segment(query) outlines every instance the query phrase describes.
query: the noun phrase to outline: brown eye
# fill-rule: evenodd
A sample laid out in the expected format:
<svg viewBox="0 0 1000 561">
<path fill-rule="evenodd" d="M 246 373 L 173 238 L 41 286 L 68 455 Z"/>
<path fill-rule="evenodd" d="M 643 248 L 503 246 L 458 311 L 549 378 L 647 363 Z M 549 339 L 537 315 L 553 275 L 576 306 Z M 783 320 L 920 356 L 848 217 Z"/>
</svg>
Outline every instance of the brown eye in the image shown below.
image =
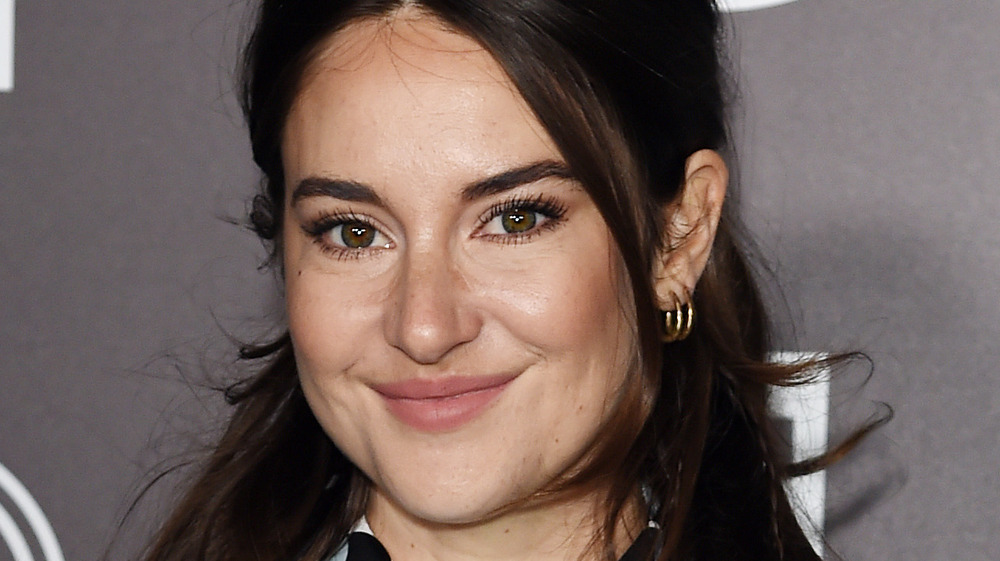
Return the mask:
<svg viewBox="0 0 1000 561">
<path fill-rule="evenodd" d="M 357 249 L 369 247 L 374 241 L 376 234 L 376 230 L 369 225 L 359 222 L 350 222 L 342 225 L 340 237 L 345 247 L 353 249 Z"/>
<path fill-rule="evenodd" d="M 490 209 L 481 220 L 481 225 L 477 230 L 478 234 L 491 240 L 503 243 L 521 243 L 533 238 L 537 234 L 550 229 L 562 223 L 567 208 L 561 203 L 542 194 L 528 199 L 522 198 L 499 202 Z"/>
<path fill-rule="evenodd" d="M 527 210 L 517 209 L 505 212 L 501 216 L 501 225 L 505 232 L 514 234 L 526 232 L 534 228 L 537 222 L 537 213 L 533 211 Z"/>
</svg>

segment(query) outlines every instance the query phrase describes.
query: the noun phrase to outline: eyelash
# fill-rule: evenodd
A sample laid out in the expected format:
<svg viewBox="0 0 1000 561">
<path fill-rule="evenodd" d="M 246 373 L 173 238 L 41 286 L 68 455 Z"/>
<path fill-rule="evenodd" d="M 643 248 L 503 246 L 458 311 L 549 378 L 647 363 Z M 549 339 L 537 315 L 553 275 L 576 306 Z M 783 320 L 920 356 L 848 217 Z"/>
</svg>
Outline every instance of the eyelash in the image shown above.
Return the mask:
<svg viewBox="0 0 1000 561">
<path fill-rule="evenodd" d="M 539 233 L 550 230 L 562 224 L 562 220 L 566 213 L 566 207 L 555 199 L 544 195 L 539 195 L 532 197 L 514 197 L 494 204 L 480 220 L 477 230 L 481 230 L 494 219 L 508 212 L 519 211 L 536 213 L 544 217 L 544 221 L 525 233 L 481 234 L 481 236 L 490 239 L 495 239 L 503 243 L 518 244 L 529 240 Z"/>
<path fill-rule="evenodd" d="M 543 231 L 548 231 L 560 225 L 567 210 L 565 205 L 550 197 L 538 195 L 530 198 L 515 197 L 493 204 L 479 221 L 476 230 L 480 231 L 493 220 L 505 213 L 517 211 L 536 213 L 544 217 L 543 221 L 529 231 L 522 233 L 489 234 L 481 233 L 479 237 L 510 244 L 523 243 Z M 373 250 L 384 249 L 380 246 L 352 249 L 332 244 L 325 239 L 335 228 L 349 224 L 359 224 L 381 233 L 381 229 L 373 224 L 371 220 L 352 211 L 324 214 L 302 226 L 303 231 L 312 238 L 322 251 L 338 259 L 357 259 Z"/>
<path fill-rule="evenodd" d="M 328 242 L 326 238 L 335 228 L 349 224 L 359 224 L 381 233 L 381 229 L 373 224 L 371 220 L 350 210 L 346 212 L 324 214 L 302 226 L 302 230 L 311 237 L 313 241 L 324 252 L 338 259 L 354 259 L 359 258 L 370 251 L 384 249 L 380 246 L 353 249 L 332 244 Z"/>
</svg>

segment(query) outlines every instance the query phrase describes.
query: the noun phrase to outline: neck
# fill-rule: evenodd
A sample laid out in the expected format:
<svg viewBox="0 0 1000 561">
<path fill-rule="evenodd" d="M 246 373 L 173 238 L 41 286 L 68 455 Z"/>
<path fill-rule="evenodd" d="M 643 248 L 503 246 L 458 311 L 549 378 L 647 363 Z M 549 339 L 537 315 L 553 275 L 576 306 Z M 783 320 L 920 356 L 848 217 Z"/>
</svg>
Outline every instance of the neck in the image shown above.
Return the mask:
<svg viewBox="0 0 1000 561">
<path fill-rule="evenodd" d="M 485 519 L 463 524 L 449 524 L 423 520 L 408 513 L 376 491 L 370 501 L 367 516 L 373 532 L 385 547 L 394 561 L 598 561 L 603 558 L 603 542 L 594 542 L 594 537 L 600 534 L 604 519 L 599 500 L 592 496 L 513 509 Z M 614 531 L 613 543 L 616 556 L 621 556 L 646 524 L 646 516 L 637 497 L 627 505 Z"/>
</svg>

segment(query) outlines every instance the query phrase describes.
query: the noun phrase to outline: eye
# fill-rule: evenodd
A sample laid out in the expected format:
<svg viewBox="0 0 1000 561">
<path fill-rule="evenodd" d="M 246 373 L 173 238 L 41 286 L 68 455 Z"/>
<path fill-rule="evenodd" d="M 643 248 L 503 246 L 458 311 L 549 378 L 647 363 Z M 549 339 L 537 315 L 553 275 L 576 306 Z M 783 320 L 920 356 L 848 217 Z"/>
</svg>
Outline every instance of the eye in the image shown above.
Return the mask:
<svg viewBox="0 0 1000 561">
<path fill-rule="evenodd" d="M 520 239 L 533 234 L 543 229 L 554 227 L 560 223 L 565 213 L 565 207 L 554 200 L 542 197 L 527 200 L 516 199 L 499 203 L 490 209 L 482 221 L 480 234 L 486 236 L 498 236 L 504 238 Z"/>
<path fill-rule="evenodd" d="M 346 215 L 334 215 L 321 217 L 303 226 L 303 230 L 324 250 L 332 253 L 339 257 L 344 256 L 357 256 L 361 251 L 366 250 L 389 249 L 392 245 L 391 240 L 369 221 L 353 214 Z"/>
<path fill-rule="evenodd" d="M 499 216 L 500 224 L 504 231 L 508 233 L 524 233 L 534 228 L 538 221 L 538 213 L 534 211 L 522 209 L 516 209 L 511 211 L 505 212 Z"/>
<path fill-rule="evenodd" d="M 333 238 L 339 237 L 345 247 L 353 249 L 364 248 L 369 247 L 376 238 L 377 230 L 373 227 L 362 222 L 348 222 L 334 227 L 329 234 Z"/>
</svg>

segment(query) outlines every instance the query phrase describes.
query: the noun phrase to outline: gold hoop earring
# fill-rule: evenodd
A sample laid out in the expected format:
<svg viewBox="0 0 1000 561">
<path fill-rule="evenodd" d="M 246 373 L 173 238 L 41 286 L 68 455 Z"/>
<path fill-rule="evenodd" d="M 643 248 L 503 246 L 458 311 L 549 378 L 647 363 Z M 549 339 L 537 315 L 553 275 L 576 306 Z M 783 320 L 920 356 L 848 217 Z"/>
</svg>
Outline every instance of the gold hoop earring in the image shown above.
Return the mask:
<svg viewBox="0 0 1000 561">
<path fill-rule="evenodd" d="M 690 298 L 686 293 L 683 302 L 678 301 L 675 296 L 676 308 L 666 311 L 664 324 L 665 330 L 661 340 L 665 343 L 669 343 L 682 340 L 689 336 L 693 328 L 695 317 L 695 311 L 693 306 L 690 302 Z"/>
</svg>

